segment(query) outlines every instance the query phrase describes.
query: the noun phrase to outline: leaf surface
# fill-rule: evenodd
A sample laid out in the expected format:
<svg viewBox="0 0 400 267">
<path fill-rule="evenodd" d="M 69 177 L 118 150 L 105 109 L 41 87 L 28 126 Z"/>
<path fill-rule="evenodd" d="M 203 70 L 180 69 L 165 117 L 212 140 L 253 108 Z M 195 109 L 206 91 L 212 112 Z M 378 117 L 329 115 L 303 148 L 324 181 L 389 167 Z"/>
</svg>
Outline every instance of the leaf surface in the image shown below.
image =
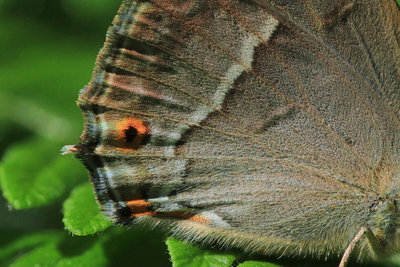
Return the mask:
<svg viewBox="0 0 400 267">
<path fill-rule="evenodd" d="M 69 192 L 73 186 L 87 179 L 87 172 L 79 161 L 70 157 L 60 155 L 61 144 L 44 139 L 36 138 L 31 140 L 23 142 L 11 147 L 5 154 L 0 165 L 0 183 L 4 196 L 13 208 L 20 209 L 36 207 L 50 203 L 58 200 Z"/>
<path fill-rule="evenodd" d="M 97 204 L 91 184 L 87 182 L 74 189 L 68 199 L 63 203 L 64 216 L 63 221 L 65 226 L 67 230 L 76 235 L 82 236 L 94 234 L 95 233 L 104 230 L 113 224 L 106 219 L 99 209 L 99 205 Z"/>
<path fill-rule="evenodd" d="M 169 238 L 166 242 L 171 258 L 174 267 L 216 267 L 214 266 L 223 267 L 228 267 L 232 265 L 236 258 L 236 256 L 232 254 L 228 254 L 218 253 L 218 251 L 205 249 L 197 247 L 175 239 Z"/>
</svg>

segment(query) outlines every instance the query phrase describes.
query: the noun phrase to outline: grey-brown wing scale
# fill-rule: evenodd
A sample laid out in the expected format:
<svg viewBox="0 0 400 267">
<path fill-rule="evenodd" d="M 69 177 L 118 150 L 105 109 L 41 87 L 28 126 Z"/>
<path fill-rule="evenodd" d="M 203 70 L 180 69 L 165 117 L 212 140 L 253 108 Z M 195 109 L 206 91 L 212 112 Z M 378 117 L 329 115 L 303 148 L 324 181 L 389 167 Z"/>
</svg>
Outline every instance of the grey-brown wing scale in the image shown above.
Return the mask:
<svg viewBox="0 0 400 267">
<path fill-rule="evenodd" d="M 187 240 L 210 242 L 266 253 L 315 255 L 341 253 L 363 225 L 379 230 L 383 240 L 388 236 L 374 217 L 382 197 L 397 198 L 399 180 L 399 58 L 396 30 L 385 24 L 385 16 L 395 25 L 399 24 L 399 14 L 394 5 L 366 1 L 354 6 L 335 21 L 334 8 L 325 7 L 325 1 L 319 10 L 294 13 L 298 5 L 288 1 L 125 1 L 109 31 L 89 86 L 83 89 L 78 99 L 85 115 L 85 130 L 77 147 L 78 154 L 90 171 L 102 210 L 118 223 L 129 224 L 136 222 L 161 224 L 173 234 Z M 369 22 L 368 15 L 378 6 L 376 22 Z M 374 40 L 368 40 L 370 30 L 382 26 L 385 30 L 374 32 Z M 362 40 L 347 36 L 342 40 L 346 27 Z M 376 44 L 387 53 L 376 55 Z M 301 1 L 318 10 L 317 3 Z M 326 21 L 327 25 L 318 26 L 317 22 Z"/>
</svg>

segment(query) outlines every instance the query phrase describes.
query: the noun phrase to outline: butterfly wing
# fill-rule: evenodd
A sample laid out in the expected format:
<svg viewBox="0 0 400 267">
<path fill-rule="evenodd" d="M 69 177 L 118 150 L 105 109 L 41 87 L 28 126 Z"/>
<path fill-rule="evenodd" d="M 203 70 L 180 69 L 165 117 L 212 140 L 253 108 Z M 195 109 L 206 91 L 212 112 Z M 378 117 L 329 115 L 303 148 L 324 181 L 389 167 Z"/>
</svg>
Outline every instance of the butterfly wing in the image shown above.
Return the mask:
<svg viewBox="0 0 400 267">
<path fill-rule="evenodd" d="M 303 10 L 295 3 L 252 1 L 198 1 L 125 1 L 108 33 L 105 46 L 100 53 L 92 81 L 80 94 L 79 101 L 85 117 L 85 130 L 77 147 L 78 154 L 90 171 L 98 199 L 104 211 L 118 223 L 130 224 L 134 221 L 162 224 L 174 234 L 185 239 L 229 245 L 264 253 L 296 254 L 307 253 L 319 255 L 342 251 L 362 225 L 370 225 L 372 210 L 380 195 L 392 191 L 398 183 L 395 178 L 399 157 L 399 95 L 395 96 L 399 85 L 399 61 L 397 29 L 390 29 L 399 24 L 399 15 L 394 4 L 385 6 L 374 1 L 352 7 L 342 16 L 330 15 L 335 9 L 309 3 Z M 368 16 L 378 6 L 377 22 L 370 22 Z M 343 33 L 351 29 L 352 35 L 342 38 Z M 375 50 L 387 47 L 387 54 Z M 381 26 L 382 31 L 373 31 Z"/>
<path fill-rule="evenodd" d="M 395 112 L 399 118 L 400 106 L 400 95 L 398 91 L 399 73 L 399 44 L 400 28 L 399 9 L 394 1 L 355 1 L 341 0 L 334 3 L 327 1 L 289 1 L 283 0 L 269 1 L 256 0 L 261 6 L 278 9 L 283 19 L 302 27 L 306 27 L 319 36 L 330 45 L 358 71 L 360 75 L 370 83 L 374 89 Z"/>
</svg>

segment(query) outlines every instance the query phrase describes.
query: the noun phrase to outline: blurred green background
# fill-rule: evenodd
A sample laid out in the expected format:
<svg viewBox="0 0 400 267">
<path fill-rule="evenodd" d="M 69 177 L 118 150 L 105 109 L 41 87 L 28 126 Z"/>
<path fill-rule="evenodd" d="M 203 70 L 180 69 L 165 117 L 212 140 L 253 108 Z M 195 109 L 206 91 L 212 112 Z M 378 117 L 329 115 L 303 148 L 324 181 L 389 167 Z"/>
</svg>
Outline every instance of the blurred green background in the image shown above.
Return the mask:
<svg viewBox="0 0 400 267">
<path fill-rule="evenodd" d="M 0 188 L 10 204 L 0 195 L 0 266 L 171 266 L 163 235 L 148 229 L 137 228 L 130 230 L 110 226 L 98 213 L 88 180 L 87 172 L 79 162 L 70 156 L 60 156 L 60 150 L 63 145 L 76 143 L 82 130 L 83 118 L 75 103 L 79 90 L 89 82 L 97 54 L 104 41 L 106 31 L 120 4 L 118 0 L 0 0 Z M 318 262 L 284 260 L 278 262 L 283 266 L 321 266 Z M 387 266 L 395 266 L 399 259 L 394 258 Z M 334 259 L 327 266 L 335 266 L 338 260 Z M 219 266 L 213 263 L 205 266 Z"/>
<path fill-rule="evenodd" d="M 68 203 L 74 203 L 73 195 L 88 194 L 92 205 L 93 201 L 87 173 L 81 164 L 70 156 L 60 156 L 60 149 L 64 145 L 77 143 L 82 129 L 83 120 L 79 108 L 75 105 L 79 90 L 89 82 L 97 54 L 105 39 L 105 34 L 121 2 L 117 0 L 22 0 L 14 1 L 0 0 L 0 160 L 0 184 L 3 196 L 7 197 L 11 205 L 0 195 L 0 266 L 165 266 L 170 266 L 169 256 L 162 236 L 150 234 L 144 229 L 129 231 L 114 227 L 110 228 L 104 232 L 87 237 L 79 236 L 105 229 L 110 225 L 93 215 L 86 224 L 90 228 L 82 229 L 74 226 L 79 222 L 73 219 L 83 216 L 69 215 L 72 219 L 63 221 L 63 204 L 64 213 L 68 212 Z M 85 200 L 78 201 L 79 205 L 85 205 Z M 73 231 L 74 236 L 63 228 Z"/>
<path fill-rule="evenodd" d="M 95 0 L 91 1 L 67 0 L 22 0 L 14 1 L 0 0 L 0 45 L 1 49 L 0 58 L 0 156 L 15 145 L 36 139 L 48 140 L 53 143 L 73 144 L 79 140 L 79 136 L 82 129 L 82 117 L 75 103 L 79 90 L 89 81 L 98 50 L 101 48 L 106 30 L 119 5 L 119 1 Z M 49 210 L 47 214 L 41 214 L 42 211 L 28 211 L 8 213 L 5 209 L 4 199 L 1 199 L 0 229 L 11 228 L 18 230 L 28 230 L 61 227 L 61 219 L 55 220 L 49 216 L 61 218 L 61 211 Z M 40 216 L 36 216 L 36 212 L 40 212 Z M 82 181 L 87 178 L 83 176 Z"/>
</svg>

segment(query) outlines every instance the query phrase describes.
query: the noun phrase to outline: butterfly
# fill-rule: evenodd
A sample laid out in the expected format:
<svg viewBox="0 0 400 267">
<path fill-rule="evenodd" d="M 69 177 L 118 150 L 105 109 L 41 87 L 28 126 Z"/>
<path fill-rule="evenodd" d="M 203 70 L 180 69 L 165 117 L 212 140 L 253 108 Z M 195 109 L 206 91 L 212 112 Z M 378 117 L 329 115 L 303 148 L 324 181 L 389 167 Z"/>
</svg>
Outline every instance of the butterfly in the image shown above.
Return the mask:
<svg viewBox="0 0 400 267">
<path fill-rule="evenodd" d="M 373 259 L 399 250 L 400 150 L 400 13 L 395 1 L 359 0 L 323 1 L 251 0 L 162 0 L 141 1 L 125 0 L 107 33 L 105 45 L 100 52 L 91 81 L 80 93 L 78 103 L 83 112 L 85 127 L 79 143 L 66 149 L 83 162 L 89 171 L 96 195 L 104 213 L 118 225 L 144 224 L 161 227 L 174 236 L 187 241 L 239 248 L 244 251 L 269 255 L 326 257 L 331 254 L 342 255 L 341 267 L 346 264 L 350 255 L 355 254 L 360 259 Z"/>
</svg>

